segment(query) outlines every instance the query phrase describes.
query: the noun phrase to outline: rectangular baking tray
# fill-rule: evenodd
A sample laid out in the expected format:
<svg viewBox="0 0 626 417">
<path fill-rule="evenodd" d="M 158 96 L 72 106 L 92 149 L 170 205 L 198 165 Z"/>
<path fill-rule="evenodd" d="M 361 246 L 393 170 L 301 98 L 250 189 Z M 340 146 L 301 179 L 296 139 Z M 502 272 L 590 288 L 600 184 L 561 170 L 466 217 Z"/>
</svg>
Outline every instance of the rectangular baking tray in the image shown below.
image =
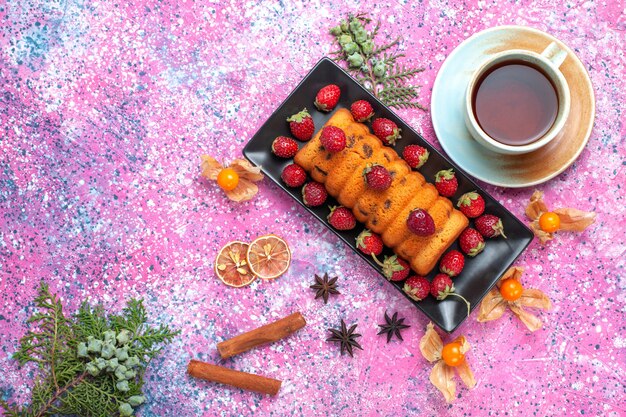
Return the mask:
<svg viewBox="0 0 626 417">
<path fill-rule="evenodd" d="M 261 127 L 243 149 L 243 154 L 251 163 L 262 167 L 262 171 L 288 195 L 295 200 L 339 237 L 359 256 L 380 273 L 381 279 L 385 280 L 380 268 L 371 257 L 365 255 L 356 248 L 356 237 L 366 226 L 357 223 L 357 227 L 350 231 L 338 231 L 327 224 L 328 205 L 339 205 L 331 196 L 323 206 L 311 208 L 304 205 L 300 188 L 287 188 L 280 178 L 284 167 L 294 161 L 277 157 L 271 151 L 271 143 L 278 135 L 291 136 L 286 118 L 306 107 L 312 115 L 317 132 L 328 120 L 336 109 L 349 107 L 355 100 L 366 99 L 373 105 L 376 117 L 384 117 L 395 121 L 402 131 L 402 137 L 394 148 L 400 156 L 404 147 L 410 144 L 417 144 L 428 149 L 430 156 L 427 163 L 419 170 L 429 182 L 434 183 L 435 174 L 442 169 L 455 169 L 459 184 L 458 192 L 451 199 L 454 204 L 463 193 L 475 190 L 482 195 L 486 203 L 485 212 L 499 216 L 502 220 L 507 239 L 501 238 L 487 239 L 485 250 L 474 258 L 466 257 L 465 267 L 461 274 L 453 279 L 456 291 L 469 301 L 473 310 L 503 274 L 519 256 L 533 239 L 533 233 L 501 204 L 480 187 L 453 162 L 443 155 L 392 111 L 358 83 L 350 75 L 328 58 L 322 58 Z M 445 332 L 451 333 L 468 317 L 466 304 L 453 296 L 439 302 L 431 296 L 419 302 L 412 300 L 402 290 L 403 282 L 389 282 L 389 288 L 395 288 Z M 341 90 L 340 102 L 332 113 L 323 113 L 314 108 L 313 102 L 318 90 L 328 84 L 337 84 Z M 438 271 L 437 266 L 427 278 L 431 279 Z M 389 248 L 385 248 L 383 255 L 394 254 Z M 449 249 L 458 249 L 456 241 Z M 300 148 L 305 144 L 299 143 Z"/>
</svg>

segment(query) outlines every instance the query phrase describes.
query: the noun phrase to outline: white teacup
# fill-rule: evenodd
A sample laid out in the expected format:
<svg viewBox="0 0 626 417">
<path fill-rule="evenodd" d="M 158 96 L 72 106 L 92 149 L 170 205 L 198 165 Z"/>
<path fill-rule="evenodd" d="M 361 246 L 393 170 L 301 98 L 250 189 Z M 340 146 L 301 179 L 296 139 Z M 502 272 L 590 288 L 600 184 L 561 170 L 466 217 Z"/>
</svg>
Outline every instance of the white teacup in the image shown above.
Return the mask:
<svg viewBox="0 0 626 417">
<path fill-rule="evenodd" d="M 567 52 L 561 49 L 553 42 L 540 54 L 525 50 L 508 50 L 493 55 L 476 70 L 467 88 L 465 100 L 465 123 L 472 137 L 479 143 L 492 151 L 504 154 L 521 154 L 534 151 L 546 145 L 557 136 L 564 126 L 570 110 L 570 91 L 566 80 L 559 68 L 567 57 Z M 509 65 L 515 65 L 532 68 L 537 74 L 522 68 L 522 73 L 527 72 L 535 78 L 531 88 L 524 89 L 523 85 L 516 80 L 511 86 L 520 84 L 517 89 L 521 92 L 514 94 L 504 89 L 501 93 L 492 92 L 495 98 L 490 109 L 488 95 L 488 84 L 494 88 L 500 83 L 505 86 L 506 79 L 502 70 L 499 75 L 494 75 L 502 68 L 506 68 L 510 77 L 514 75 L 513 70 Z M 526 106 L 538 100 L 540 91 L 534 91 L 532 87 L 546 83 L 546 78 L 552 86 L 547 102 L 553 103 L 556 94 L 556 101 L 551 112 L 540 109 L 531 109 L 536 119 L 527 119 L 523 109 L 515 113 L 515 109 Z M 522 127 L 520 135 L 529 131 L 536 131 L 535 136 L 530 135 L 526 139 L 498 136 L 507 129 L 513 131 L 517 125 Z M 544 127 L 535 127 L 541 123 L 537 118 L 553 121 L 551 125 L 547 121 Z M 482 116 L 485 128 L 481 127 L 479 120 Z M 495 121 L 490 126 L 487 121 L 490 117 Z M 531 82 L 534 78 L 530 78 L 524 82 Z M 492 77 L 489 83 L 484 82 Z M 477 111 L 478 106 L 483 112 Z M 490 131 L 492 136 L 485 131 Z"/>
</svg>

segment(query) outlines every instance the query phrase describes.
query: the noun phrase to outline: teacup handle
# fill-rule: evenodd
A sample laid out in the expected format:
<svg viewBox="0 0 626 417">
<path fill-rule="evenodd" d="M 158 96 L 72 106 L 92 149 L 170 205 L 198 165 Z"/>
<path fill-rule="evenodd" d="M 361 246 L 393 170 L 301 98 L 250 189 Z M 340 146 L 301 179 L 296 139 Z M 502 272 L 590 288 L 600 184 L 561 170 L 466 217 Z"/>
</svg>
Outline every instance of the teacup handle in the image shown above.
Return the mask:
<svg viewBox="0 0 626 417">
<path fill-rule="evenodd" d="M 559 68 L 567 57 L 567 52 L 559 47 L 554 41 L 548 45 L 548 47 L 540 54 L 549 60 L 550 60 L 553 65 L 557 68 Z"/>
</svg>

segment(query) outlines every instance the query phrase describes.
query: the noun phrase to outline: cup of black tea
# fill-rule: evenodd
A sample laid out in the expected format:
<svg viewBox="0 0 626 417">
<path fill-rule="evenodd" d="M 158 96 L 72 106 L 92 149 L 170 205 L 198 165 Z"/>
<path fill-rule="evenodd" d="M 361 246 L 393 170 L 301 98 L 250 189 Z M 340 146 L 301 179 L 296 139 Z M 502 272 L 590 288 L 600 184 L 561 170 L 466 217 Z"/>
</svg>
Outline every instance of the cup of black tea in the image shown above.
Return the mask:
<svg viewBox="0 0 626 417">
<path fill-rule="evenodd" d="M 465 107 L 465 120 L 467 128 L 475 140 L 492 151 L 505 154 L 520 154 L 534 151 L 544 146 L 554 139 L 563 128 L 570 110 L 570 94 L 567 82 L 559 68 L 567 57 L 567 53 L 553 42 L 540 54 L 525 50 L 508 50 L 493 55 L 479 67 L 472 77 L 466 92 Z"/>
</svg>

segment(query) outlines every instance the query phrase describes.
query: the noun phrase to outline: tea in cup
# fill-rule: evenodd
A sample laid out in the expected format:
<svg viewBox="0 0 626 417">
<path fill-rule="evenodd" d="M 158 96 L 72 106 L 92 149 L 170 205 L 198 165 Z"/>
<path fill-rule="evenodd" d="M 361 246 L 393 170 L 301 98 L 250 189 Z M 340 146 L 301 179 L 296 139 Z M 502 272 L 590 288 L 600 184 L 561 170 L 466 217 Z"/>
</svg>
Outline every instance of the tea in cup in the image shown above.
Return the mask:
<svg viewBox="0 0 626 417">
<path fill-rule="evenodd" d="M 470 134 L 482 145 L 496 152 L 506 154 L 520 154 L 534 151 L 546 145 L 557 136 L 564 126 L 570 110 L 570 91 L 566 80 L 559 68 L 567 56 L 567 52 L 561 49 L 553 42 L 540 54 L 525 50 L 507 50 L 491 56 L 473 75 L 466 91 L 465 104 L 465 121 Z"/>
</svg>

